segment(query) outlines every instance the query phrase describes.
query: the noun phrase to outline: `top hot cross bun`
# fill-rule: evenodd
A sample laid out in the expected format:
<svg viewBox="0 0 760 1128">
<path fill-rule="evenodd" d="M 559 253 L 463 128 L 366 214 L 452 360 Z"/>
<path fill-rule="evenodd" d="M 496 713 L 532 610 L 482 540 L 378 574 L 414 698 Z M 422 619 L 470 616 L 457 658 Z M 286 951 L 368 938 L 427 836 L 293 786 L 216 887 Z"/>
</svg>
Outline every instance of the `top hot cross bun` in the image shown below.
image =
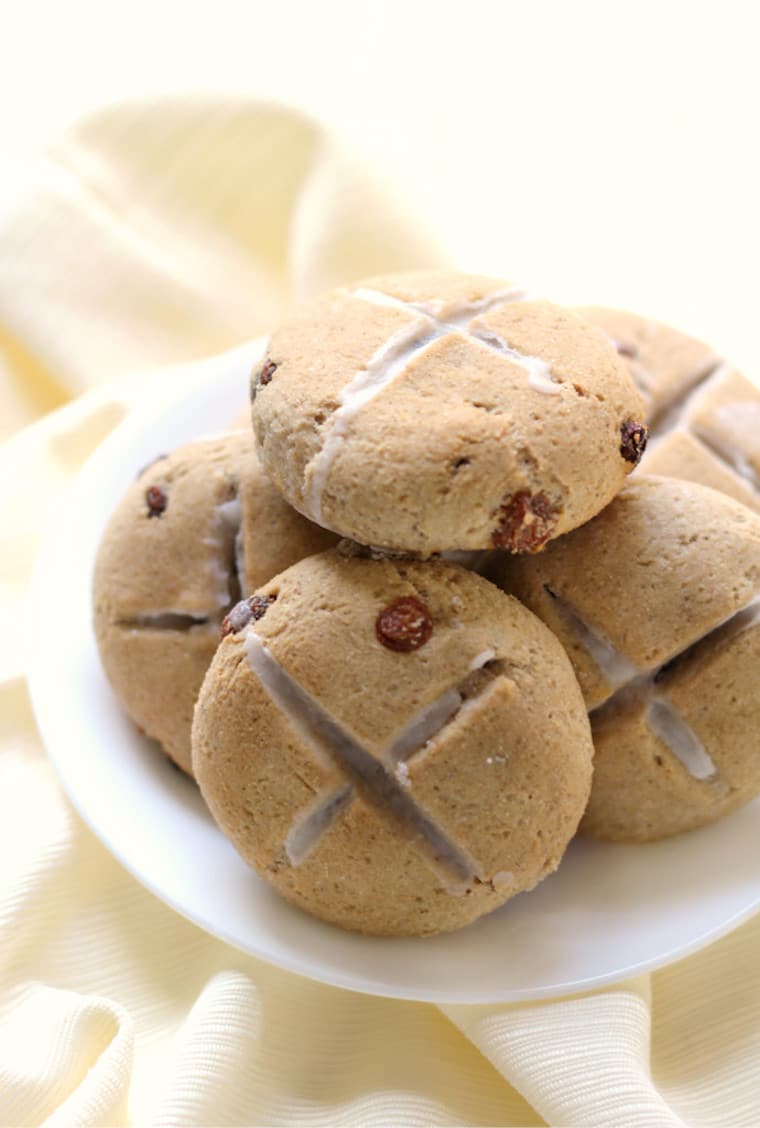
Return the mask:
<svg viewBox="0 0 760 1128">
<path fill-rule="evenodd" d="M 640 458 L 646 439 L 642 402 L 624 363 L 605 336 L 572 314 L 511 285 L 488 278 L 444 272 L 423 272 L 371 279 L 317 299 L 272 336 L 267 355 L 252 377 L 253 420 L 264 467 L 290 503 L 316 522 L 364 544 L 425 554 L 451 549 L 506 548 L 513 552 L 531 552 L 591 518 L 615 496 Z"/>
</svg>

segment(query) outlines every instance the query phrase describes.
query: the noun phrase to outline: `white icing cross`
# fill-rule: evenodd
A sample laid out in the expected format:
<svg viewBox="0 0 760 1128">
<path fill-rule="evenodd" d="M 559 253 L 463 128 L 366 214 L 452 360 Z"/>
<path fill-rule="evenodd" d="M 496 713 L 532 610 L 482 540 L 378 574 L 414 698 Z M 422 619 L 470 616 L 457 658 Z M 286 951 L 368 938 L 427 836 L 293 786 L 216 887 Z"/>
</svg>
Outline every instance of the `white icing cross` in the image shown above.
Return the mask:
<svg viewBox="0 0 760 1128">
<path fill-rule="evenodd" d="M 243 589 L 245 576 L 243 548 L 242 507 L 237 493 L 231 499 L 216 506 L 213 513 L 211 532 L 202 542 L 217 551 L 211 567 L 218 582 L 217 600 L 219 607 L 227 607 L 245 596 Z M 231 549 L 234 555 L 231 567 L 226 566 L 228 562 L 220 563 L 219 557 L 227 558 Z"/>
<path fill-rule="evenodd" d="M 628 684 L 640 675 L 641 671 L 607 639 L 600 633 L 592 629 L 568 603 L 545 585 L 545 589 L 552 598 L 561 617 L 582 646 L 586 650 L 593 660 L 611 689 L 616 690 Z"/>
<path fill-rule="evenodd" d="M 616 692 L 590 713 L 592 720 L 624 694 L 647 699 L 646 721 L 654 734 L 676 757 L 694 779 L 717 782 L 718 769 L 701 741 L 665 694 L 657 689 L 658 676 L 665 668 L 682 660 L 708 639 L 726 643 L 760 622 L 760 597 L 755 597 L 748 605 L 736 612 L 661 665 L 651 670 L 639 670 L 605 638 L 585 624 L 576 611 L 547 588 L 548 592 L 557 603 L 563 617 L 574 630 L 579 642 L 595 662 L 608 684 Z"/>
<path fill-rule="evenodd" d="M 755 401 L 737 401 L 719 406 L 715 413 L 716 418 L 721 419 L 731 431 L 735 441 L 727 443 L 696 421 L 691 422 L 692 435 L 700 442 L 733 473 L 742 479 L 756 492 L 760 492 L 760 477 L 755 469 L 744 455 L 740 444 L 743 436 L 748 443 L 756 441 L 760 431 L 760 403 Z"/>
<path fill-rule="evenodd" d="M 549 364 L 539 358 L 520 353 L 485 326 L 470 324 L 477 318 L 506 303 L 530 300 L 532 296 L 525 290 L 514 288 L 497 291 L 476 302 L 405 302 L 381 292 L 359 287 L 350 296 L 371 304 L 400 309 L 416 315 L 414 321 L 391 336 L 342 390 L 339 397 L 340 405 L 333 414 L 330 429 L 322 446 L 306 468 L 307 480 L 304 501 L 309 515 L 318 523 L 322 523 L 322 499 L 327 479 L 335 458 L 345 439 L 352 419 L 362 408 L 400 375 L 414 357 L 419 356 L 437 340 L 451 334 L 461 334 L 479 345 L 493 349 L 527 372 L 529 386 L 542 393 L 560 394 L 562 384 L 553 378 Z"/>
<path fill-rule="evenodd" d="M 649 421 L 650 444 L 657 435 L 673 427 L 675 419 L 685 413 L 685 407 L 726 362 L 711 356 L 699 364 L 688 375 L 684 383 L 676 392 L 673 398 L 662 405 Z M 659 380 L 656 374 L 642 363 L 639 355 L 641 348 L 645 347 L 652 335 L 657 334 L 660 328 L 657 322 L 645 321 L 643 325 L 644 338 L 629 344 L 598 326 L 622 358 L 626 361 L 635 384 L 644 395 L 653 398 L 658 388 Z"/>
<path fill-rule="evenodd" d="M 285 850 L 291 865 L 297 866 L 305 860 L 337 817 L 353 801 L 354 781 L 362 782 L 369 796 L 381 806 L 385 806 L 410 835 L 425 861 L 451 892 L 460 893 L 477 879 L 480 867 L 467 851 L 453 842 L 412 797 L 409 790 L 407 760 L 411 754 L 422 748 L 450 722 L 456 714 L 471 706 L 476 698 L 466 701 L 459 688 L 448 690 L 414 716 L 377 759 L 352 736 L 279 664 L 262 638 L 249 626 L 245 640 L 245 650 L 251 668 L 275 705 L 300 729 L 324 767 L 337 767 L 349 777 L 346 783 L 316 795 L 312 804 L 297 818 L 286 837 Z M 496 656 L 489 648 L 471 662 L 470 670 L 481 669 Z"/>
<path fill-rule="evenodd" d="M 701 741 L 668 699 L 663 696 L 659 696 L 650 701 L 647 707 L 646 717 L 649 728 L 661 742 L 672 751 L 693 778 L 700 780 L 711 780 L 717 777 L 717 768 Z"/>
<path fill-rule="evenodd" d="M 208 626 L 217 629 L 220 620 L 230 607 L 246 596 L 245 585 L 245 568 L 241 503 L 237 492 L 232 498 L 214 507 L 209 535 L 204 538 L 203 543 L 215 552 L 210 563 L 211 574 L 217 583 L 216 606 L 207 613 L 199 613 L 170 608 L 166 608 L 153 612 L 147 612 L 119 620 L 119 624 L 132 630 L 163 630 L 188 631 L 199 626 Z"/>
<path fill-rule="evenodd" d="M 733 369 L 725 360 L 715 360 L 706 369 L 699 369 L 690 382 L 677 393 L 651 421 L 650 430 L 655 439 L 673 431 L 682 429 L 692 404 L 707 390 L 720 382 L 725 375 Z"/>
<path fill-rule="evenodd" d="M 727 443 L 721 440 L 705 425 L 689 417 L 691 409 L 706 394 L 735 369 L 728 361 L 718 360 L 702 371 L 652 420 L 650 446 L 651 450 L 672 434 L 689 434 L 730 472 L 741 479 L 756 492 L 760 492 L 760 476 L 742 452 L 740 442 Z M 760 403 L 756 401 L 737 401 L 716 407 L 716 416 L 730 423 L 730 429 L 737 438 L 744 434 L 750 442 L 760 431 Z"/>
</svg>

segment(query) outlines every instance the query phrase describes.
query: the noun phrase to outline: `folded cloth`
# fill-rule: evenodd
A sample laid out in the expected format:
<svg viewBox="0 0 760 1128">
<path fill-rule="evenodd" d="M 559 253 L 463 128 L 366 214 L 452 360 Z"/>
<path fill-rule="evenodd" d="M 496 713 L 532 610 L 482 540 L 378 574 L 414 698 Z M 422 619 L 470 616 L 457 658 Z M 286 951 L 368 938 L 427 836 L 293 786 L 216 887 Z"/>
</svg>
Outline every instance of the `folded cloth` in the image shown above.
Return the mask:
<svg viewBox="0 0 760 1128">
<path fill-rule="evenodd" d="M 21 198 L 14 198 L 0 215 L 0 389 L 0 436 L 14 423 L 39 411 L 120 374 L 221 351 L 268 330 L 291 303 L 322 289 L 375 272 L 438 263 L 441 254 L 417 222 L 413 224 L 365 171 L 347 158 L 320 126 L 274 103 L 198 98 L 117 106 L 82 122 L 45 155 Z"/>
<path fill-rule="evenodd" d="M 0 426 L 7 435 L 21 423 L 79 395 L 0 446 L 0 1099 L 0 1125 L 104 1125 L 308 1124 L 313 1125 L 748 1125 L 760 1122 L 760 919 L 699 954 L 650 976 L 580 997 L 516 1006 L 433 1006 L 366 997 L 312 983 L 239 954 L 175 915 L 120 868 L 75 814 L 53 778 L 36 731 L 23 678 L 24 586 L 47 516 L 86 457 L 150 388 L 129 372 L 213 353 L 261 332 L 301 295 L 375 271 L 441 261 L 435 247 L 367 176 L 344 158 L 319 126 L 280 106 L 198 99 L 119 107 L 79 125 L 44 161 L 22 200 L 0 217 Z"/>
</svg>

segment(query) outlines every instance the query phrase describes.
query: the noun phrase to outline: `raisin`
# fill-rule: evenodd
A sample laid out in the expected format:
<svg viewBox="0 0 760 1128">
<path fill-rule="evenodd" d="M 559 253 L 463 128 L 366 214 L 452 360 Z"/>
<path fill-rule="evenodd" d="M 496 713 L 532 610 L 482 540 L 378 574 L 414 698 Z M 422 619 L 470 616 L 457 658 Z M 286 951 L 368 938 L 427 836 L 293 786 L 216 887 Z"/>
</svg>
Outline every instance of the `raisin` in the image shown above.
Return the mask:
<svg viewBox="0 0 760 1128">
<path fill-rule="evenodd" d="M 259 374 L 258 383 L 261 386 L 265 386 L 269 384 L 278 366 L 270 360 L 267 360 Z"/>
<path fill-rule="evenodd" d="M 260 387 L 268 385 L 270 383 L 278 365 L 267 357 L 258 369 L 254 369 L 251 377 L 250 394 L 250 398 L 252 405 L 255 401 L 257 392 Z"/>
<path fill-rule="evenodd" d="M 634 467 L 638 465 L 646 449 L 649 435 L 649 431 L 646 425 L 637 421 L 629 420 L 621 425 L 621 439 L 620 452 L 622 457 Z"/>
<path fill-rule="evenodd" d="M 534 495 L 526 491 L 520 491 L 507 499 L 499 509 L 499 524 L 492 534 L 491 540 L 494 547 L 506 549 L 513 553 L 534 553 L 540 551 L 551 537 L 557 523 L 557 510 L 547 495 L 542 491 Z"/>
<path fill-rule="evenodd" d="M 220 628 L 220 637 L 224 638 L 231 633 L 237 633 L 242 630 L 251 622 L 260 620 L 266 613 L 269 607 L 276 599 L 276 594 L 264 597 L 255 595 L 237 603 L 228 613 L 222 621 Z"/>
<path fill-rule="evenodd" d="M 159 517 L 166 511 L 168 500 L 166 493 L 161 487 L 153 485 L 147 488 L 145 494 L 145 498 L 148 509 L 148 518 Z"/>
<path fill-rule="evenodd" d="M 392 650 L 405 653 L 419 650 L 430 638 L 433 631 L 433 621 L 428 609 L 420 600 L 413 596 L 404 596 L 397 599 L 383 609 L 377 617 L 375 625 L 376 635 L 381 644 Z"/>
</svg>

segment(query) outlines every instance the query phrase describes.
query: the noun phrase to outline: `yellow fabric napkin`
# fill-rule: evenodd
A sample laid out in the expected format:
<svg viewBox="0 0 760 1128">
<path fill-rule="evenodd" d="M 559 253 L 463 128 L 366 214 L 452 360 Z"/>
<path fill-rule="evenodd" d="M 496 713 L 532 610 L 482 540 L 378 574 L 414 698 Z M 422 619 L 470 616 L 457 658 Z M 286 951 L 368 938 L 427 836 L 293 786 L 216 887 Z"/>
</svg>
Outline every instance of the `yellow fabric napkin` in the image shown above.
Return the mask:
<svg viewBox="0 0 760 1128">
<path fill-rule="evenodd" d="M 321 287 L 377 270 L 440 261 L 433 244 L 364 173 L 344 157 L 320 127 L 285 108 L 251 102 L 192 99 L 115 108 L 83 123 L 42 159 L 23 196 L 0 217 L 0 435 L 59 407 L 0 446 L 0 1125 L 308 1125 L 592 1125 L 597 1126 L 754 1125 L 760 1122 L 760 918 L 683 963 L 593 995 L 520 1006 L 434 1007 L 366 997 L 311 983 L 239 954 L 175 915 L 121 869 L 73 812 L 46 762 L 24 687 L 23 647 L 46 642 L 27 639 L 23 594 L 37 543 L 64 489 L 87 455 L 149 389 L 138 370 L 214 353 L 261 332 L 293 301 Z"/>
</svg>

